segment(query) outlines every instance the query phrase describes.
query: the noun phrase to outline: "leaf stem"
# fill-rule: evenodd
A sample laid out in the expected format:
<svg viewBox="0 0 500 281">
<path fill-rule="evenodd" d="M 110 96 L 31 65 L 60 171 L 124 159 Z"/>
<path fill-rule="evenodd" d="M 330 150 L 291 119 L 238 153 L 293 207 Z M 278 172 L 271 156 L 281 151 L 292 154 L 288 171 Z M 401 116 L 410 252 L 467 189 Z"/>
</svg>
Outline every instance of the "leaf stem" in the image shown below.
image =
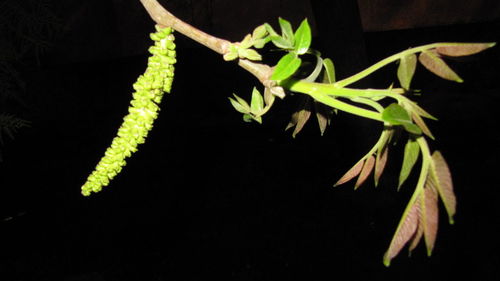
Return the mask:
<svg viewBox="0 0 500 281">
<path fill-rule="evenodd" d="M 429 44 L 409 49 L 398 53 L 384 59 L 380 61 L 360 72 L 356 74 L 344 79 L 333 84 L 340 88 L 344 87 L 360 80 L 371 74 L 379 69 L 408 55 L 421 52 L 426 50 L 435 48 L 441 46 L 448 46 L 452 44 L 457 44 L 455 43 L 432 43 L 434 44 Z"/>
</svg>

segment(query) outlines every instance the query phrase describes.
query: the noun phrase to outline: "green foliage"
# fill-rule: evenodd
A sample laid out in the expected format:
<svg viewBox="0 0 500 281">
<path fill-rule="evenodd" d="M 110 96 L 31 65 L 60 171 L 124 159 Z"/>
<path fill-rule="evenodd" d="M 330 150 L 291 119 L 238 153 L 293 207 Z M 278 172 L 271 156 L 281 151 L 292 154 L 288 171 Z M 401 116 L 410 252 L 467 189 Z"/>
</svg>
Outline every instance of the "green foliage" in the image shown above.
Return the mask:
<svg viewBox="0 0 500 281">
<path fill-rule="evenodd" d="M 86 183 L 82 187 L 82 194 L 87 196 L 94 192 L 98 192 L 112 180 L 122 169 L 126 164 L 125 159 L 137 150 L 138 145 L 144 143 L 148 133 L 151 129 L 160 109 L 158 105 L 161 101 L 164 92 L 170 92 L 174 76 L 174 65 L 176 62 L 176 56 L 174 38 L 171 28 L 161 29 L 157 27 L 157 32 L 150 35 L 155 44 L 149 50 L 152 56 L 148 59 L 148 66 L 144 74 L 139 77 L 137 81 L 133 86 L 134 90 L 133 99 L 129 108 L 129 114 L 124 117 L 124 120 L 118 131 L 117 135 L 113 140 L 111 146 L 106 150 L 105 154 L 88 178 Z"/>
</svg>

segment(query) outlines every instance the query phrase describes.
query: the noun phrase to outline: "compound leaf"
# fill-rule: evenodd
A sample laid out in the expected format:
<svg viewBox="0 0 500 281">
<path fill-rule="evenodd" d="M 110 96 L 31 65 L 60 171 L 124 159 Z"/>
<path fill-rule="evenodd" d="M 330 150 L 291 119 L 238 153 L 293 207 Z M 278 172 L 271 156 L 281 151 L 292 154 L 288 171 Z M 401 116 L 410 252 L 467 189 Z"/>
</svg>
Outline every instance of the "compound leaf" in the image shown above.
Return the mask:
<svg viewBox="0 0 500 281">
<path fill-rule="evenodd" d="M 461 83 L 463 81 L 445 62 L 441 59 L 436 51 L 430 50 L 432 51 L 423 51 L 419 56 L 419 60 L 422 64 L 427 69 L 441 78 Z"/>
</svg>

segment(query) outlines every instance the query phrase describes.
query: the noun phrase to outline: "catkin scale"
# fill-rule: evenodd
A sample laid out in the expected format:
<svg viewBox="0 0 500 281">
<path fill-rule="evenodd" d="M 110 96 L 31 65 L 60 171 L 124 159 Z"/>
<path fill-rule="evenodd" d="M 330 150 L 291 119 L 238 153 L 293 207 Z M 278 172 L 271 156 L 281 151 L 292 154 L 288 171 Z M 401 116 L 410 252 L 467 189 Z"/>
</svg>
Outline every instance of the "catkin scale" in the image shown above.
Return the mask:
<svg viewBox="0 0 500 281">
<path fill-rule="evenodd" d="M 148 133 L 151 129 L 160 109 L 158 105 L 161 101 L 164 92 L 170 92 L 174 76 L 174 65 L 176 62 L 176 57 L 173 30 L 170 28 L 161 28 L 156 25 L 156 32 L 150 34 L 150 38 L 156 43 L 148 49 L 151 54 L 147 64 L 147 68 L 144 74 L 139 77 L 133 87 L 134 91 L 130 105 L 128 114 L 123 118 L 123 122 L 118 130 L 117 134 L 92 173 L 88 177 L 86 183 L 82 186 L 81 191 L 84 196 L 88 196 L 93 192 L 99 192 L 104 187 L 118 174 L 126 164 L 125 159 L 137 151 L 138 144 L 144 143 Z"/>
</svg>

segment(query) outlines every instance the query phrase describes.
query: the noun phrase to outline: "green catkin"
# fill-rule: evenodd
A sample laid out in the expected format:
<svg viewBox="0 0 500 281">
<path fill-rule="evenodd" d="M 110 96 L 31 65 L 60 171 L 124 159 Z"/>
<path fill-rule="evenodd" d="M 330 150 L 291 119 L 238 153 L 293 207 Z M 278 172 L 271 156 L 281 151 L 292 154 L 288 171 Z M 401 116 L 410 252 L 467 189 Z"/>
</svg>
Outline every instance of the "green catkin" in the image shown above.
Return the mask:
<svg viewBox="0 0 500 281">
<path fill-rule="evenodd" d="M 144 143 L 148 133 L 151 129 L 160 109 L 158 105 L 161 101 L 164 92 L 170 92 L 174 76 L 174 65 L 176 61 L 176 55 L 173 31 L 170 27 L 162 29 L 156 26 L 156 32 L 150 35 L 151 39 L 156 43 L 148 50 L 153 55 L 149 57 L 146 72 L 138 78 L 137 82 L 133 84 L 134 91 L 133 99 L 129 108 L 129 113 L 125 116 L 116 136 L 95 169 L 89 176 L 85 184 L 82 186 L 81 191 L 84 196 L 88 196 L 93 192 L 99 192 L 119 173 L 126 164 L 125 159 L 137 151 L 138 144 Z"/>
</svg>

